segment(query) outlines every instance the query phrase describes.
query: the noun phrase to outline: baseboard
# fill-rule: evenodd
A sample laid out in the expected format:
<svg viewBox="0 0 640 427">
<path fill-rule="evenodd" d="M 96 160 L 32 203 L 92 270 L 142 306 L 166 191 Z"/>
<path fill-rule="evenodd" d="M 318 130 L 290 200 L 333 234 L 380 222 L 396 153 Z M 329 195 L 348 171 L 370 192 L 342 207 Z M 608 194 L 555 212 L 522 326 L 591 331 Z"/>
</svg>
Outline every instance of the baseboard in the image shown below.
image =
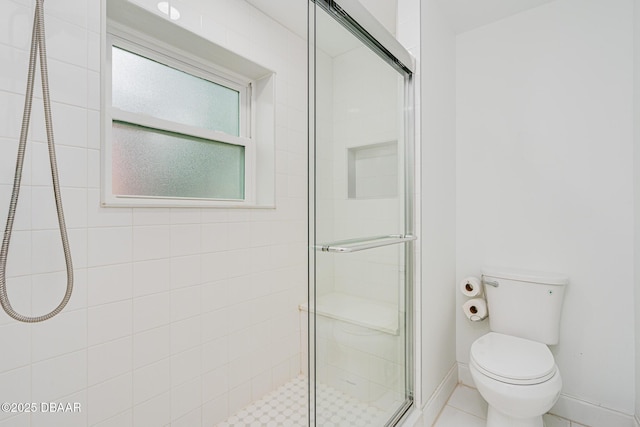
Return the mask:
<svg viewBox="0 0 640 427">
<path fill-rule="evenodd" d="M 550 411 L 550 413 L 575 422 L 593 427 L 638 427 L 638 421 L 634 416 L 594 404 L 565 394 L 561 394 L 558 401 Z"/>
<path fill-rule="evenodd" d="M 458 374 L 459 382 L 462 384 L 472 388 L 476 388 L 475 384 L 471 375 L 468 364 L 458 362 Z"/>
<path fill-rule="evenodd" d="M 574 422 L 592 427 L 640 427 L 640 422 L 638 417 L 600 406 L 565 394 L 561 394 L 557 402 L 549 413 Z M 463 363 L 458 363 L 458 376 L 462 384 L 475 388 L 468 365 Z"/>
<path fill-rule="evenodd" d="M 445 406 L 448 400 L 458 383 L 458 369 L 457 364 L 454 364 L 445 377 L 438 386 L 422 409 L 423 426 L 432 426 L 435 422 L 440 413 Z"/>
</svg>

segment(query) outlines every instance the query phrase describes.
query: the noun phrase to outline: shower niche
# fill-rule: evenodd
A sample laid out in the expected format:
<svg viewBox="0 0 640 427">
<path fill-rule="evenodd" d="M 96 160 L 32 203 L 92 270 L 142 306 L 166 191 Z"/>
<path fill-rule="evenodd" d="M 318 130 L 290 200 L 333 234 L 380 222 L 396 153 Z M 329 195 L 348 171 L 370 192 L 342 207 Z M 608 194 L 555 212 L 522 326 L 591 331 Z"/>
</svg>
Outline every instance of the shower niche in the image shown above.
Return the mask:
<svg viewBox="0 0 640 427">
<path fill-rule="evenodd" d="M 398 141 L 385 142 L 347 148 L 348 194 L 348 199 L 371 199 L 394 198 L 398 196 Z"/>
</svg>

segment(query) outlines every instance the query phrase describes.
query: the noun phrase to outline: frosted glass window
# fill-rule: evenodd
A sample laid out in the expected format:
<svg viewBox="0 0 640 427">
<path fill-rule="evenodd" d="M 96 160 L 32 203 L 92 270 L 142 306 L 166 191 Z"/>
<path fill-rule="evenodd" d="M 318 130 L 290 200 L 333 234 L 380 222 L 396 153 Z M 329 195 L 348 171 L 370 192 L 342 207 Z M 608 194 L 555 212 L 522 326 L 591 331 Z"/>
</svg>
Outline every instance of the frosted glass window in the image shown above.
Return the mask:
<svg viewBox="0 0 640 427">
<path fill-rule="evenodd" d="M 241 99 L 239 91 L 187 73 L 117 47 L 112 46 L 112 105 L 122 110 L 145 115 L 186 125 L 222 132 L 236 136 L 240 136 L 240 107 Z"/>
<path fill-rule="evenodd" d="M 237 145 L 167 132 L 114 121 L 112 129 L 112 184 L 113 194 L 119 196 L 165 197 L 174 198 L 200 198 L 240 200 L 244 199 L 244 184 L 245 146 Z"/>
</svg>

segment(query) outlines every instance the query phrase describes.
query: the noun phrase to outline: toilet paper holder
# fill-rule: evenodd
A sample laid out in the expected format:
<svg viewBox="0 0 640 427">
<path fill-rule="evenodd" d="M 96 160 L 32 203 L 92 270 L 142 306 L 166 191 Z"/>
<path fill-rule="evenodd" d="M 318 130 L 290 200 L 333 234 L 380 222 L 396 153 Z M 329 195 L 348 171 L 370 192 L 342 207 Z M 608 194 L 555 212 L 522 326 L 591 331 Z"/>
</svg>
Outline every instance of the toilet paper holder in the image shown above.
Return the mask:
<svg viewBox="0 0 640 427">
<path fill-rule="evenodd" d="M 499 282 L 495 281 L 490 281 L 482 279 L 483 283 L 483 284 L 495 287 L 499 287 Z"/>
</svg>

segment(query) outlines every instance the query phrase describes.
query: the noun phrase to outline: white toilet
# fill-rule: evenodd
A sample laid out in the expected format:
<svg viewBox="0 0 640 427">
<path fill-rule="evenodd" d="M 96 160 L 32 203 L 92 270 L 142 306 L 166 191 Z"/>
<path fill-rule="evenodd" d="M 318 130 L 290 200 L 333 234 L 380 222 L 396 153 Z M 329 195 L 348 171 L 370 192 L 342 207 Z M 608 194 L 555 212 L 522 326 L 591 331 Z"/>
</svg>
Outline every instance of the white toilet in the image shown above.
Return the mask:
<svg viewBox="0 0 640 427">
<path fill-rule="evenodd" d="M 542 415 L 550 409 L 558 399 L 562 386 L 561 376 L 552 354 L 547 345 L 558 344 L 560 319 L 565 288 L 569 279 L 563 275 L 506 269 L 484 268 L 482 277 L 489 313 L 490 332 L 476 340 L 471 346 L 470 359 L 470 370 L 474 381 L 481 395 L 488 402 L 487 427 L 544 427 Z"/>
</svg>

